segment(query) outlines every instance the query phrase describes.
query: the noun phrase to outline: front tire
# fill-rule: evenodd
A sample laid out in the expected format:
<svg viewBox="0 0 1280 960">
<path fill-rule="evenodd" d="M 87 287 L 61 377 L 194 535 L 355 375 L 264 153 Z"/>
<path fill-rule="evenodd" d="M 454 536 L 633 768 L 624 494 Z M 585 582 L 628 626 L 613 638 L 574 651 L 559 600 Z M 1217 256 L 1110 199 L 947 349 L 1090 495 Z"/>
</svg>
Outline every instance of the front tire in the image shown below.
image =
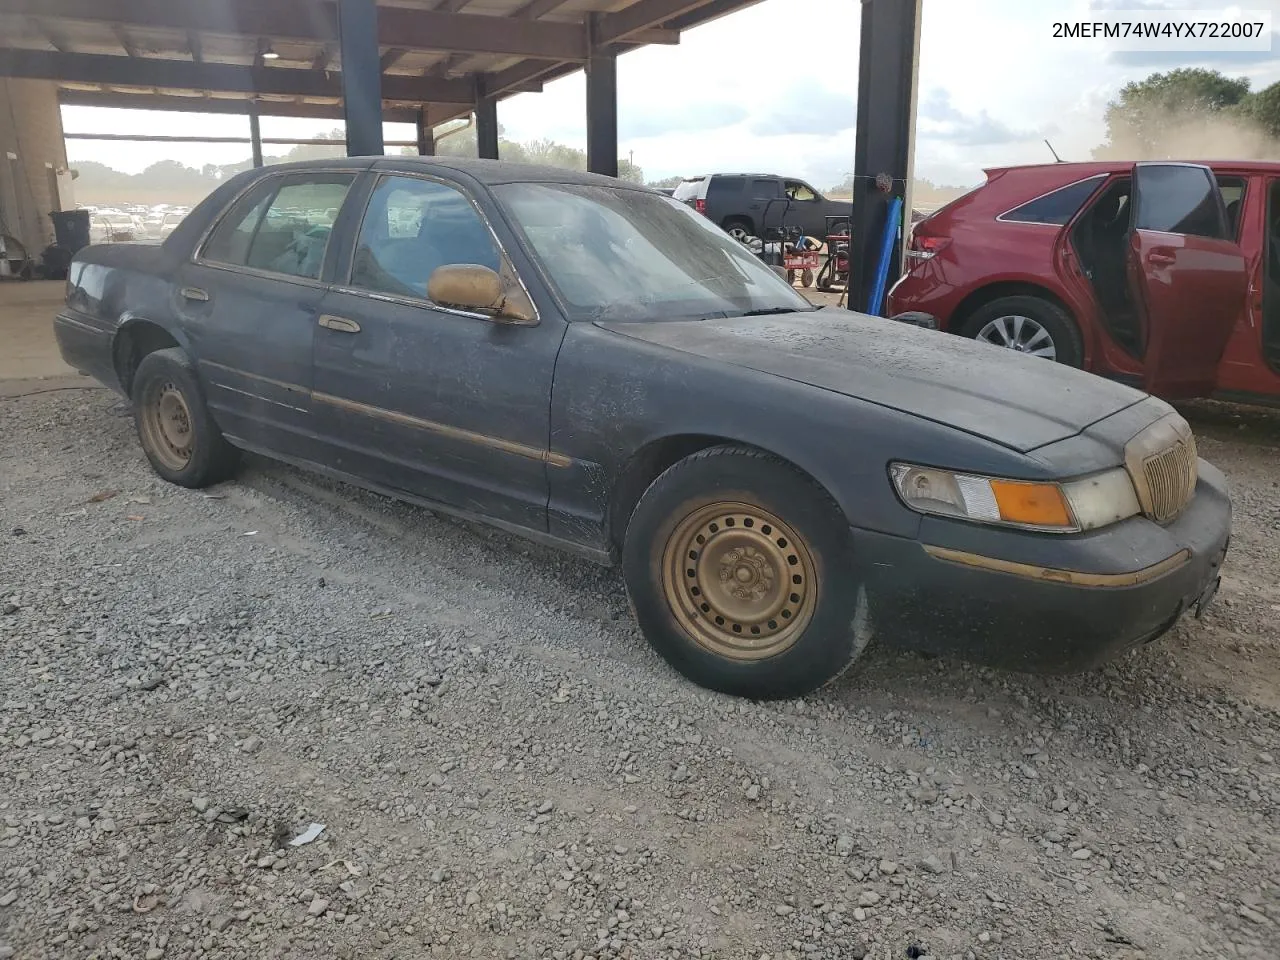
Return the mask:
<svg viewBox="0 0 1280 960">
<path fill-rule="evenodd" d="M 156 473 L 169 482 L 189 488 L 204 487 L 228 478 L 238 464 L 239 451 L 227 442 L 208 412 L 192 362 L 180 348 L 167 348 L 146 355 L 138 366 L 132 381 L 131 394 L 137 431 L 143 450 Z"/>
<path fill-rule="evenodd" d="M 964 322 L 960 331 L 963 336 L 1078 368 L 1083 367 L 1084 357 L 1083 343 L 1080 331 L 1072 317 L 1059 305 L 1042 297 L 1031 295 L 1017 295 L 997 299 L 978 308 Z"/>
<path fill-rule="evenodd" d="M 629 522 L 623 552 L 623 572 L 641 629 L 655 650 L 685 677 L 702 686 L 725 693 L 756 699 L 792 698 L 810 693 L 840 675 L 861 651 L 867 637 L 854 628 L 855 620 L 865 623 L 862 595 L 855 582 L 849 524 L 824 489 L 787 463 L 752 447 L 720 446 L 696 453 L 670 467 L 645 491 Z"/>
</svg>

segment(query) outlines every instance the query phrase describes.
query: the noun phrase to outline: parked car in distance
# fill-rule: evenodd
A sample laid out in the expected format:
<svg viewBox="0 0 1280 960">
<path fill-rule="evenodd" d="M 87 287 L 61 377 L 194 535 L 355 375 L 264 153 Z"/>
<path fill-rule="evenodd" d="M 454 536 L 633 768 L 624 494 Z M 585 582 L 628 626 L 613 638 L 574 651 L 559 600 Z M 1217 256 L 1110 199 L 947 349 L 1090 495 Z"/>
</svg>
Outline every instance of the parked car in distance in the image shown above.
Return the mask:
<svg viewBox="0 0 1280 960">
<path fill-rule="evenodd" d="M 803 234 L 821 239 L 832 233 L 847 233 L 851 205 L 849 200 L 830 200 L 804 181 L 770 174 L 709 174 L 684 179 L 673 191 L 674 198 L 689 205 L 735 236 L 764 236 L 765 232 L 781 227 L 798 228 Z"/>
<path fill-rule="evenodd" d="M 1069 163 L 988 170 L 986 183 L 915 225 L 907 254 L 907 270 L 888 295 L 889 314 L 924 313 L 934 317 L 942 329 L 1085 369 L 1136 385 L 1169 399 L 1202 396 L 1280 403 L 1280 163 L 1214 161 L 1203 164 L 1143 163 Z"/>
<path fill-rule="evenodd" d="M 164 213 L 159 224 L 157 234 L 160 239 L 165 239 L 175 230 L 186 216 L 186 211 L 182 210 L 171 210 Z"/>
<path fill-rule="evenodd" d="M 65 361 L 130 397 L 142 448 L 160 477 L 193 488 L 228 478 L 245 449 L 620 566 L 644 636 L 683 675 L 716 690 L 758 698 L 799 696 L 840 675 L 876 632 L 886 643 L 1024 669 L 1077 670 L 1158 635 L 1213 596 L 1232 515 L 1223 475 L 1198 457 L 1188 424 L 1164 402 L 1086 373 L 902 324 L 809 304 L 739 243 L 679 202 L 642 187 L 570 171 L 478 160 L 384 157 L 288 163 L 242 173 L 215 189 L 162 244 L 89 246 L 75 259 L 55 331 Z M 339 208 L 332 229 L 281 212 Z"/>
<path fill-rule="evenodd" d="M 91 215 L 90 226 L 90 243 L 128 242 L 138 238 L 138 229 L 131 216 L 119 212 L 97 211 Z"/>
</svg>

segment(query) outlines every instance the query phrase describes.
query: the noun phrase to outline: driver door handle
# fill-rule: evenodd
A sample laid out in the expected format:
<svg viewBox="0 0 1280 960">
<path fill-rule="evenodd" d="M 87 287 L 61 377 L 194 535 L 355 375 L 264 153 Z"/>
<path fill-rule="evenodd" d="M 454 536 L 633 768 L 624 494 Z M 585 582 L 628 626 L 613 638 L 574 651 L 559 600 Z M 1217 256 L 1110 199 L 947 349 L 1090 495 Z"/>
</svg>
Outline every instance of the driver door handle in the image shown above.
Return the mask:
<svg viewBox="0 0 1280 960">
<path fill-rule="evenodd" d="M 318 321 L 319 326 L 338 332 L 355 334 L 360 332 L 361 328 L 357 322 L 346 318 L 329 315 L 321 315 Z"/>
<path fill-rule="evenodd" d="M 210 296 L 205 290 L 193 287 L 185 287 L 180 290 L 181 296 L 187 300 L 203 302 L 209 302 Z"/>
</svg>

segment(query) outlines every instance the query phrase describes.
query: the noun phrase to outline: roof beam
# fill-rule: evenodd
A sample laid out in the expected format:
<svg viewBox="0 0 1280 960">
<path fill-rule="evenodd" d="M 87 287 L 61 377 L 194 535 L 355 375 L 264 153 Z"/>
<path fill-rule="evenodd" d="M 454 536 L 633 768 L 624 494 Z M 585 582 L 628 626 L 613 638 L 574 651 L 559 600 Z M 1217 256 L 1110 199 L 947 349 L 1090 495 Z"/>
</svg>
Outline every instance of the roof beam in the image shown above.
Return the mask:
<svg viewBox="0 0 1280 960">
<path fill-rule="evenodd" d="M 333 49 L 330 45 L 325 44 L 313 60 L 311 65 L 311 69 L 317 71 L 326 71 L 331 63 L 333 56 Z"/>
<path fill-rule="evenodd" d="M 335 3 L 326 0 L 312 3 L 307 0 L 220 0 L 216 4 L 199 0 L 5 0 L 6 12 L 52 18 L 193 31 L 235 36 L 270 37 L 275 40 L 334 42 L 338 39 Z M 556 60 L 585 61 L 587 57 L 587 32 L 581 24 L 529 21 L 511 18 L 385 6 L 378 8 L 378 37 L 380 45 L 449 52 L 456 51 Z"/>
<path fill-rule="evenodd" d="M 380 58 L 380 71 L 384 73 L 406 56 L 409 52 L 406 48 L 400 47 L 394 47 L 385 51 Z"/>
<path fill-rule="evenodd" d="M 430 67 L 426 74 L 428 76 L 447 77 L 469 59 L 472 55 L 455 53 L 447 56 L 439 62 Z"/>
<path fill-rule="evenodd" d="M 511 16 L 521 19 L 530 20 L 536 20 L 554 11 L 568 2 L 568 0 L 532 0 L 527 4 L 514 12 Z"/>
<path fill-rule="evenodd" d="M 600 47 L 628 39 L 644 30 L 661 25 L 667 21 L 695 11 L 699 8 L 709 4 L 712 0 L 638 0 L 640 1 L 615 13 L 599 15 L 596 42 Z"/>
<path fill-rule="evenodd" d="M 87 54 L 65 54 L 19 49 L 0 49 L 0 75 L 67 82 L 292 96 L 342 96 L 339 75 L 308 70 L 269 67 L 257 68 L 237 65 L 152 58 L 133 59 L 115 56 Z M 468 80 L 402 76 L 387 76 L 382 81 L 383 100 L 410 102 L 471 103 L 474 98 L 474 87 Z"/>
<path fill-rule="evenodd" d="M 67 105 L 92 106 L 186 112 L 247 115 L 252 101 L 246 99 L 204 98 L 158 94 L 133 94 L 71 90 L 63 90 L 58 93 L 60 102 Z M 322 104 L 258 100 L 257 105 L 259 115 L 342 120 L 343 114 L 341 104 Z M 383 116 L 386 122 L 415 122 L 417 114 L 416 107 L 384 107 Z M 459 110 L 468 111 L 470 106 L 450 105 L 444 112 Z"/>
<path fill-rule="evenodd" d="M 127 55 L 132 58 L 137 58 L 141 55 L 137 47 L 128 33 L 122 25 L 116 24 L 112 26 L 112 31 L 115 36 Z"/>
<path fill-rule="evenodd" d="M 46 21 L 31 17 L 32 24 L 39 33 L 44 36 L 48 43 L 57 51 L 61 53 L 70 53 L 70 46 L 65 36 L 56 28 L 49 25 Z"/>
</svg>

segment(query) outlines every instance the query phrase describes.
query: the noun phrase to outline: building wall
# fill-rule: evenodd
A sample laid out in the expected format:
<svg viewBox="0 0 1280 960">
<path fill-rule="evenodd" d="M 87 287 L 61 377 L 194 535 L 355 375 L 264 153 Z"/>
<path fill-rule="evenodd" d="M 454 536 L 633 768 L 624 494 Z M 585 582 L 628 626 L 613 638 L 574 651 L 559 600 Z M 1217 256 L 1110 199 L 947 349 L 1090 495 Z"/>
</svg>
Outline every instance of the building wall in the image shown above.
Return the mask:
<svg viewBox="0 0 1280 960">
<path fill-rule="evenodd" d="M 49 212 L 75 206 L 68 195 L 67 159 L 56 84 L 47 81 L 0 78 L 0 232 L 17 238 L 36 259 L 54 237 Z M 61 189 L 54 183 L 59 174 L 64 175 Z"/>
</svg>

